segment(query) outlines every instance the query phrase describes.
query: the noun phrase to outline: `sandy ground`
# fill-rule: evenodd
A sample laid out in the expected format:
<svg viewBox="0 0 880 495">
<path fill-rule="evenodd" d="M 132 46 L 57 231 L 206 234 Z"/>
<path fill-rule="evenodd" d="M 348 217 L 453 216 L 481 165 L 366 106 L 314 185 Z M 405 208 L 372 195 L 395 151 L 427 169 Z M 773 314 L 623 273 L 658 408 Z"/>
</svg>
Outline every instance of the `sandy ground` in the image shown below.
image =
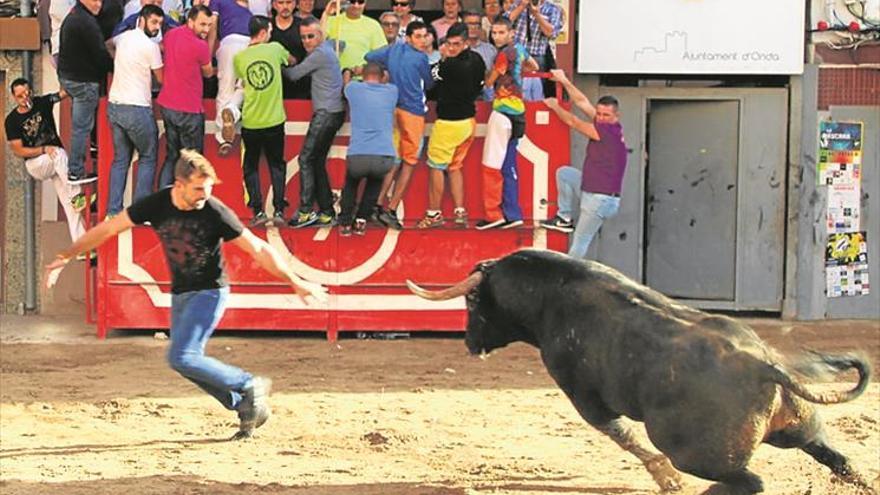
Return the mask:
<svg viewBox="0 0 880 495">
<path fill-rule="evenodd" d="M 548 377 L 535 350 L 521 343 L 499 351 L 485 362 L 467 356 L 460 338 L 423 337 L 392 341 L 348 339 L 332 344 L 314 335 L 221 333 L 212 340 L 208 353 L 275 380 L 272 420 L 251 441 L 227 442 L 237 425 L 236 417 L 167 368 L 163 359 L 167 343 L 144 333 L 118 333 L 105 341 L 94 340 L 91 328 L 70 319 L 3 317 L 0 321 L 0 494 L 277 494 L 505 494 L 528 495 L 571 493 L 636 495 L 656 493 L 656 486 L 638 462 L 584 423 Z M 852 403 L 821 407 L 830 439 L 868 480 L 880 475 L 880 385 L 874 383 L 862 397 Z M 863 349 L 880 370 L 880 324 L 873 322 L 791 324 L 769 320 L 753 322 L 760 334 L 782 351 L 805 346 L 824 350 Z M 857 493 L 833 481 L 828 470 L 801 452 L 762 446 L 753 459 L 750 468 L 764 478 L 767 493 L 809 495 Z M 687 493 L 699 493 L 709 483 L 686 475 Z M 847 383 L 814 383 L 814 390 L 848 387 Z"/>
</svg>

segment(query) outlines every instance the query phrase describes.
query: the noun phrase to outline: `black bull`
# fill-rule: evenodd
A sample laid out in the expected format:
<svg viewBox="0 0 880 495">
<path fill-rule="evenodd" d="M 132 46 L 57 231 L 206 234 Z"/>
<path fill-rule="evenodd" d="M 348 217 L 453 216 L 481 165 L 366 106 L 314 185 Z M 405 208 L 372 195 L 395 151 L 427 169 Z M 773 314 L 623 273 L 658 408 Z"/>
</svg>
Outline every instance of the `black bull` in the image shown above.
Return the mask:
<svg viewBox="0 0 880 495">
<path fill-rule="evenodd" d="M 756 493 L 763 490 L 761 479 L 747 469 L 751 456 L 762 441 L 781 448 L 800 448 L 844 480 L 872 492 L 843 455 L 826 443 L 822 425 L 811 403 L 829 404 L 852 400 L 864 391 L 871 377 L 867 360 L 855 355 L 829 355 L 814 353 L 788 366 L 748 327 L 731 318 L 714 316 L 680 304 L 600 263 L 579 261 L 550 251 L 522 250 L 500 259 L 480 262 L 467 279 L 446 290 L 428 291 L 408 281 L 411 290 L 422 297 L 437 300 L 466 295 L 468 314 L 466 345 L 472 354 L 486 353 L 519 340 L 538 347 L 546 369 L 585 420 L 640 459 L 662 490 L 678 490 L 681 486 L 680 471 L 717 482 L 711 493 Z M 794 370 L 808 377 L 823 369 L 838 372 L 854 367 L 859 373 L 859 383 L 853 390 L 820 394 L 809 391 L 792 375 Z M 640 445 L 622 416 L 644 423 L 650 440 L 662 454 Z"/>
</svg>

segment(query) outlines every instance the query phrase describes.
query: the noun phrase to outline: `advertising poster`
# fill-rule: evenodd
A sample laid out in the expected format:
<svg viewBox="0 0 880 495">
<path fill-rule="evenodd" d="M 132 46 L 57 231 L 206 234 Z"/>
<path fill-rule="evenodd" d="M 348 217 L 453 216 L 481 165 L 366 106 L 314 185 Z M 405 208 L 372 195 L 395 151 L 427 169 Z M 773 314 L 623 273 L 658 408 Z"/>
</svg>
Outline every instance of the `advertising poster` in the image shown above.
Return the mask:
<svg viewBox="0 0 880 495">
<path fill-rule="evenodd" d="M 848 233 L 829 234 L 826 246 L 825 264 L 826 274 L 826 295 L 830 298 L 846 296 L 855 296 L 866 295 L 870 293 L 870 286 L 868 274 L 867 239 L 866 232 L 852 232 Z"/>
<path fill-rule="evenodd" d="M 862 156 L 862 130 L 863 124 L 859 122 L 842 122 L 824 121 L 819 123 L 819 150 L 817 168 L 817 185 L 831 185 L 852 184 L 860 182 Z"/>
<path fill-rule="evenodd" d="M 833 185 L 828 187 L 827 222 L 827 234 L 837 233 L 855 232 L 860 230 L 860 184 L 848 184 L 846 185 Z"/>
</svg>

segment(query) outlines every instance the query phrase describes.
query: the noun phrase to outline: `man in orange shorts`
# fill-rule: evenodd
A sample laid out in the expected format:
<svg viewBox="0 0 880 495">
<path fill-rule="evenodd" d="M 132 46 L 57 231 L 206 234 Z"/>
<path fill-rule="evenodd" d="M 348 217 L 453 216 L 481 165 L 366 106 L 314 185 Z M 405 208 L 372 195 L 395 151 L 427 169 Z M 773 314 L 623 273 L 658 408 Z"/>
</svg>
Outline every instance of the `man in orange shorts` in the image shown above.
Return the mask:
<svg viewBox="0 0 880 495">
<path fill-rule="evenodd" d="M 399 230 L 403 227 L 396 215 L 396 211 L 406 191 L 421 151 L 421 144 L 424 133 L 426 108 L 425 101 L 425 91 L 432 86 L 433 82 L 427 56 L 424 52 L 428 42 L 426 25 L 419 21 L 411 21 L 406 29 L 405 43 L 397 43 L 366 53 L 365 61 L 378 63 L 387 68 L 391 83 L 398 87 L 399 97 L 395 114 L 395 142 L 399 143 L 397 147 L 397 153 L 401 163 L 394 167 L 386 176 L 380 192 L 375 214 L 378 220 L 386 226 Z M 394 182 L 394 191 L 386 209 L 381 205 Z"/>
<path fill-rule="evenodd" d="M 416 226 L 421 229 L 437 227 L 445 223 L 440 208 L 445 185 L 445 175 L 449 175 L 450 191 L 453 198 L 455 223 L 462 227 L 467 227 L 467 213 L 464 207 L 464 189 L 462 169 L 463 163 L 474 137 L 476 127 L 474 102 L 480 97 L 486 72 L 486 67 L 480 55 L 467 48 L 467 26 L 463 23 L 456 23 L 448 30 L 446 41 L 441 48 L 443 59 L 437 67 L 435 79 L 437 83 L 437 116 L 428 145 L 429 185 L 429 204 L 425 216 Z"/>
</svg>

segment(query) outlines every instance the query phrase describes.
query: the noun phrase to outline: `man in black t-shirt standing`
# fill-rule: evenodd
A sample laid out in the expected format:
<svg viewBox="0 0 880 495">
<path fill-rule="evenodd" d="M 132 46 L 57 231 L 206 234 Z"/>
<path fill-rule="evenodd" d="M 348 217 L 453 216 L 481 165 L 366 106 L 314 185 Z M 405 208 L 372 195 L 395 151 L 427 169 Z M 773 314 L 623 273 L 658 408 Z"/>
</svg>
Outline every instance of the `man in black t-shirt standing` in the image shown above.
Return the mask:
<svg viewBox="0 0 880 495">
<path fill-rule="evenodd" d="M 473 141 L 476 127 L 475 116 L 475 100 L 481 96 L 486 68 L 480 55 L 467 48 L 467 26 L 463 23 L 456 23 L 449 28 L 445 42 L 441 47 L 442 61 L 434 68 L 437 96 L 437 117 L 428 143 L 427 162 L 430 168 L 428 208 L 424 217 L 416 226 L 421 229 L 437 227 L 444 223 L 441 206 L 444 189 L 445 173 L 449 176 L 450 190 L 454 205 L 453 213 L 455 224 L 460 227 L 467 227 L 467 213 L 464 205 L 463 162 Z"/>
<path fill-rule="evenodd" d="M 29 82 L 21 77 L 11 83 L 11 92 L 18 106 L 7 115 L 5 122 L 6 137 L 14 154 L 24 159 L 27 172 L 37 180 L 51 180 L 66 216 L 72 242 L 76 241 L 85 231 L 83 220 L 79 213 L 85 206 L 85 197 L 81 192 L 80 186 L 68 184 L 68 156 L 58 135 L 52 111 L 55 103 L 68 96 L 63 89 L 59 92 L 33 98 Z"/>
<path fill-rule="evenodd" d="M 275 15 L 272 20 L 271 41 L 278 42 L 294 57 L 296 63 L 301 63 L 306 56 L 306 51 L 302 42 L 299 28 L 302 20 L 293 14 L 297 2 L 293 0 L 273 0 L 272 5 Z M 283 78 L 283 99 L 310 99 L 311 78 L 307 76 L 296 81 L 293 81 Z"/>
<path fill-rule="evenodd" d="M 271 381 L 205 356 L 204 349 L 211 334 L 222 317 L 229 289 L 224 272 L 221 251 L 222 241 L 235 245 L 255 259 L 266 271 L 288 283 L 303 302 L 308 303 L 309 298 L 321 301 L 326 299 L 325 289 L 319 285 L 306 282 L 296 276 L 272 247 L 245 228 L 231 210 L 217 199 L 211 197 L 212 188 L 217 179 L 215 171 L 206 158 L 193 150 L 183 150 L 175 168 L 175 181 L 172 187 L 163 189 L 140 200 L 116 216 L 91 229 L 47 266 L 47 286 L 52 286 L 63 268 L 75 254 L 92 250 L 107 240 L 139 224 L 149 223 L 160 238 L 172 276 L 171 341 L 168 358 L 172 368 L 217 399 L 225 408 L 238 411 L 240 427 L 234 438 L 247 438 L 269 418 L 270 412 L 267 402 Z"/>
</svg>

